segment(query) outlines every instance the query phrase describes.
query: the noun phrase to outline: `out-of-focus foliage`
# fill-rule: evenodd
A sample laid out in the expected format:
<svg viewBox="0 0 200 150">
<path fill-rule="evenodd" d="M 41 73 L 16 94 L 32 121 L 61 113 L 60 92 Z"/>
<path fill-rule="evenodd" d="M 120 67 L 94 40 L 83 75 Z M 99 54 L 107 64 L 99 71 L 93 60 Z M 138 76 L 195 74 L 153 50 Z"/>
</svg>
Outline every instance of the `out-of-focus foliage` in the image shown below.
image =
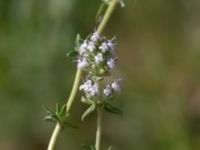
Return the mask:
<svg viewBox="0 0 200 150">
<path fill-rule="evenodd" d="M 118 68 L 115 72 L 116 77 L 122 76 L 122 93 L 115 105 L 122 107 L 124 113 L 123 117 L 110 114 L 106 114 L 104 121 L 103 143 L 104 149 L 112 145 L 114 150 L 200 150 L 200 43 L 200 0 L 125 0 L 126 7 L 122 9 L 118 6 L 105 32 L 110 37 L 116 34 L 118 41 L 118 47 L 117 54 L 119 59 Z M 76 66 L 72 59 L 66 57 L 66 52 L 74 48 L 74 40 L 78 32 L 83 38 L 95 29 L 95 17 L 101 0 L 0 0 L 0 120 L 0 150 L 45 150 L 54 126 L 43 121 L 45 113 L 40 106 L 45 105 L 53 109 L 57 103 L 64 103 L 69 95 L 75 73 Z M 71 120 L 79 126 L 78 130 L 67 128 L 61 134 L 57 145 L 59 150 L 69 149 L 76 150 L 82 149 L 81 144 L 93 144 L 95 129 L 95 115 L 90 115 L 84 123 L 80 121 L 81 115 L 85 108 L 80 102 L 80 98 L 78 95 L 76 101 L 72 108 Z"/>
</svg>

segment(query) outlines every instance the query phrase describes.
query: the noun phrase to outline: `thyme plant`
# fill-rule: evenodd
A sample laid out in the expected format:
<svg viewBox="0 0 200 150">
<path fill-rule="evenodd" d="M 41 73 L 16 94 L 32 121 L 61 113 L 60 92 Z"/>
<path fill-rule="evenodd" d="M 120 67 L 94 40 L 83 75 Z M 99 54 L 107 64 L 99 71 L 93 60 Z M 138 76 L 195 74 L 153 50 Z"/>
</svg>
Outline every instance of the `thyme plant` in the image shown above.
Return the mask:
<svg viewBox="0 0 200 150">
<path fill-rule="evenodd" d="M 97 114 L 97 125 L 95 145 L 83 145 L 86 149 L 91 150 L 100 150 L 101 148 L 102 121 L 103 117 L 103 109 L 111 113 L 122 114 L 121 110 L 115 107 L 110 104 L 110 100 L 114 98 L 120 91 L 120 79 L 115 80 L 111 83 L 104 86 L 102 81 L 103 81 L 105 77 L 111 76 L 112 70 L 114 69 L 117 58 L 114 56 L 115 52 L 116 40 L 115 38 L 109 39 L 101 34 L 102 33 L 113 11 L 119 2 L 123 8 L 124 4 L 122 0 L 103 0 L 101 5 L 98 11 L 96 21 L 97 19 L 98 26 L 97 30 L 93 33 L 88 36 L 85 40 L 81 39 L 80 35 L 77 35 L 75 45 L 75 49 L 67 53 L 67 56 L 76 56 L 77 70 L 73 86 L 67 103 L 62 106 L 58 105 L 56 107 L 56 112 L 52 111 L 47 108 L 45 108 L 48 114 L 45 118 L 45 120 L 56 122 L 56 125 L 49 142 L 48 150 L 54 150 L 57 138 L 61 130 L 65 127 L 70 127 L 77 128 L 77 126 L 69 122 L 68 123 L 69 112 L 78 90 L 82 91 L 85 94 L 81 97 L 81 101 L 89 106 L 87 110 L 83 114 L 81 119 L 83 120 L 90 114 L 96 110 Z M 83 77 L 84 81 L 83 85 L 79 85 L 80 83 L 81 77 Z M 110 150 L 111 146 L 107 149 Z"/>
</svg>

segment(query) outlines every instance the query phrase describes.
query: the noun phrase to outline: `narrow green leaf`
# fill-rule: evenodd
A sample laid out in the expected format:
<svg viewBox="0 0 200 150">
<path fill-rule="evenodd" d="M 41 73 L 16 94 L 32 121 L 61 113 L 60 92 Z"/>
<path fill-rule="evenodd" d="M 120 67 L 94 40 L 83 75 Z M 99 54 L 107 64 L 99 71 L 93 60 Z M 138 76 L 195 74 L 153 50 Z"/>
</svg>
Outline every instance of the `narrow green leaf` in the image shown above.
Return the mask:
<svg viewBox="0 0 200 150">
<path fill-rule="evenodd" d="M 66 116 L 66 105 L 64 104 L 60 110 L 59 114 L 60 118 L 65 118 Z"/>
<path fill-rule="evenodd" d="M 100 22 L 102 18 L 105 13 L 106 10 L 108 6 L 108 4 L 104 1 L 100 6 L 96 16 L 96 22 L 99 23 Z"/>
<path fill-rule="evenodd" d="M 81 144 L 83 145 L 81 146 L 87 150 L 96 150 L 95 146 L 93 145 Z"/>
<path fill-rule="evenodd" d="M 73 124 L 74 123 L 68 122 L 64 122 L 64 126 L 76 129 L 80 129 L 79 128 L 78 126 Z"/>
<path fill-rule="evenodd" d="M 81 38 L 80 34 L 77 34 L 75 42 L 75 47 L 78 48 L 79 50 Z M 77 49 L 75 50 L 78 51 Z"/>
<path fill-rule="evenodd" d="M 91 33 L 84 39 L 87 40 L 91 37 L 92 33 Z"/>
<path fill-rule="evenodd" d="M 44 118 L 45 121 L 54 122 L 59 121 L 59 117 L 54 113 L 51 113 L 46 116 Z"/>
<path fill-rule="evenodd" d="M 55 117 L 49 116 L 45 116 L 44 120 L 46 121 L 55 123 L 57 120 L 58 119 L 53 118 Z"/>
<path fill-rule="evenodd" d="M 42 105 L 43 110 L 47 112 L 47 114 L 54 113 L 54 112 L 50 110 L 50 109 L 43 105 L 43 107 Z"/>
<path fill-rule="evenodd" d="M 61 108 L 59 103 L 57 103 L 56 106 L 56 113 L 59 114 Z"/>
<path fill-rule="evenodd" d="M 119 4 L 120 2 L 121 7 L 125 7 L 125 4 L 123 0 L 118 0 Z"/>
<path fill-rule="evenodd" d="M 113 113 L 119 115 L 123 115 L 123 112 L 118 108 L 111 105 L 112 104 L 105 103 L 104 108 L 104 110 L 110 113 Z"/>
<path fill-rule="evenodd" d="M 66 56 L 69 57 L 73 57 L 78 55 L 78 51 L 74 50 L 69 50 L 71 51 L 67 52 Z"/>
<path fill-rule="evenodd" d="M 69 50 L 71 51 L 67 52 L 66 56 L 69 57 L 73 57 L 78 55 L 79 50 L 81 41 L 81 37 L 80 34 L 77 34 L 75 41 L 75 45 L 74 50 Z"/>
<path fill-rule="evenodd" d="M 94 104 L 92 104 L 83 114 L 81 118 L 82 121 L 90 114 L 96 109 L 96 105 Z"/>
</svg>

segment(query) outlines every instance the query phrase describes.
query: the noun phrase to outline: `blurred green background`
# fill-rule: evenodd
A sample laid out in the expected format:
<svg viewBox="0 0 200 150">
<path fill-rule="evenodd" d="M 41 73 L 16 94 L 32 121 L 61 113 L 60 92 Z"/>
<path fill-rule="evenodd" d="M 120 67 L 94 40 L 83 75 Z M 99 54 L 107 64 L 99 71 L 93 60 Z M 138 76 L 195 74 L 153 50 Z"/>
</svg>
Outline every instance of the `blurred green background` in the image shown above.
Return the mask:
<svg viewBox="0 0 200 150">
<path fill-rule="evenodd" d="M 122 9 L 118 7 L 114 13 L 104 33 L 109 37 L 116 36 L 118 40 L 117 53 L 119 59 L 117 68 L 113 74 L 113 78 L 122 77 L 122 93 L 113 104 L 122 108 L 124 112 L 124 117 L 104 113 L 103 148 L 113 145 L 113 150 L 200 150 L 200 144 L 200 22 L 200 1 L 196 0 L 125 0 L 126 7 Z M 45 150 L 54 125 L 43 121 L 43 117 L 46 115 L 40 106 L 45 105 L 53 109 L 56 103 L 64 103 L 69 95 L 75 74 L 76 66 L 72 59 L 66 58 L 66 52 L 73 48 L 76 34 L 80 33 L 83 38 L 95 30 L 95 16 L 101 1 L 97 0 L 0 0 L 0 150 Z M 57 150 L 82 150 L 81 144 L 85 143 L 90 144 L 94 143 L 96 121 L 95 115 L 91 115 L 84 123 L 80 121 L 81 113 L 87 108 L 80 101 L 80 94 L 76 99 L 71 112 L 71 120 L 80 126 L 79 130 L 69 129 L 64 130 L 60 136 L 57 145 Z"/>
</svg>

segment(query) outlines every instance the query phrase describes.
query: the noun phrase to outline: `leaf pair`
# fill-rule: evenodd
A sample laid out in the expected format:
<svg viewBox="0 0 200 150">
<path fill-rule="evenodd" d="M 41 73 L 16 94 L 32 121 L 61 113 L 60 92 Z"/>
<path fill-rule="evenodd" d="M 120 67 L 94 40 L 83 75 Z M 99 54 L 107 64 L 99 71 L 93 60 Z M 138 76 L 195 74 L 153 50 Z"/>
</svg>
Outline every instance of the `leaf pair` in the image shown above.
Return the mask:
<svg viewBox="0 0 200 150">
<path fill-rule="evenodd" d="M 67 121 L 66 122 L 66 118 L 70 115 L 69 114 L 66 110 L 66 108 L 67 108 L 65 104 L 62 106 L 59 104 L 56 105 L 56 110 L 55 112 L 50 110 L 51 109 L 46 108 L 48 107 L 43 106 L 43 109 L 47 112 L 47 116 L 45 116 L 44 120 L 51 122 L 55 122 L 53 123 L 57 122 L 60 123 L 61 126 L 64 127 L 78 128 L 77 126 Z"/>
<path fill-rule="evenodd" d="M 65 104 L 62 106 L 59 104 L 57 104 L 56 107 L 56 112 L 55 112 L 61 122 L 65 120 L 69 115 L 70 114 L 66 111 L 66 107 L 67 108 Z"/>
</svg>

